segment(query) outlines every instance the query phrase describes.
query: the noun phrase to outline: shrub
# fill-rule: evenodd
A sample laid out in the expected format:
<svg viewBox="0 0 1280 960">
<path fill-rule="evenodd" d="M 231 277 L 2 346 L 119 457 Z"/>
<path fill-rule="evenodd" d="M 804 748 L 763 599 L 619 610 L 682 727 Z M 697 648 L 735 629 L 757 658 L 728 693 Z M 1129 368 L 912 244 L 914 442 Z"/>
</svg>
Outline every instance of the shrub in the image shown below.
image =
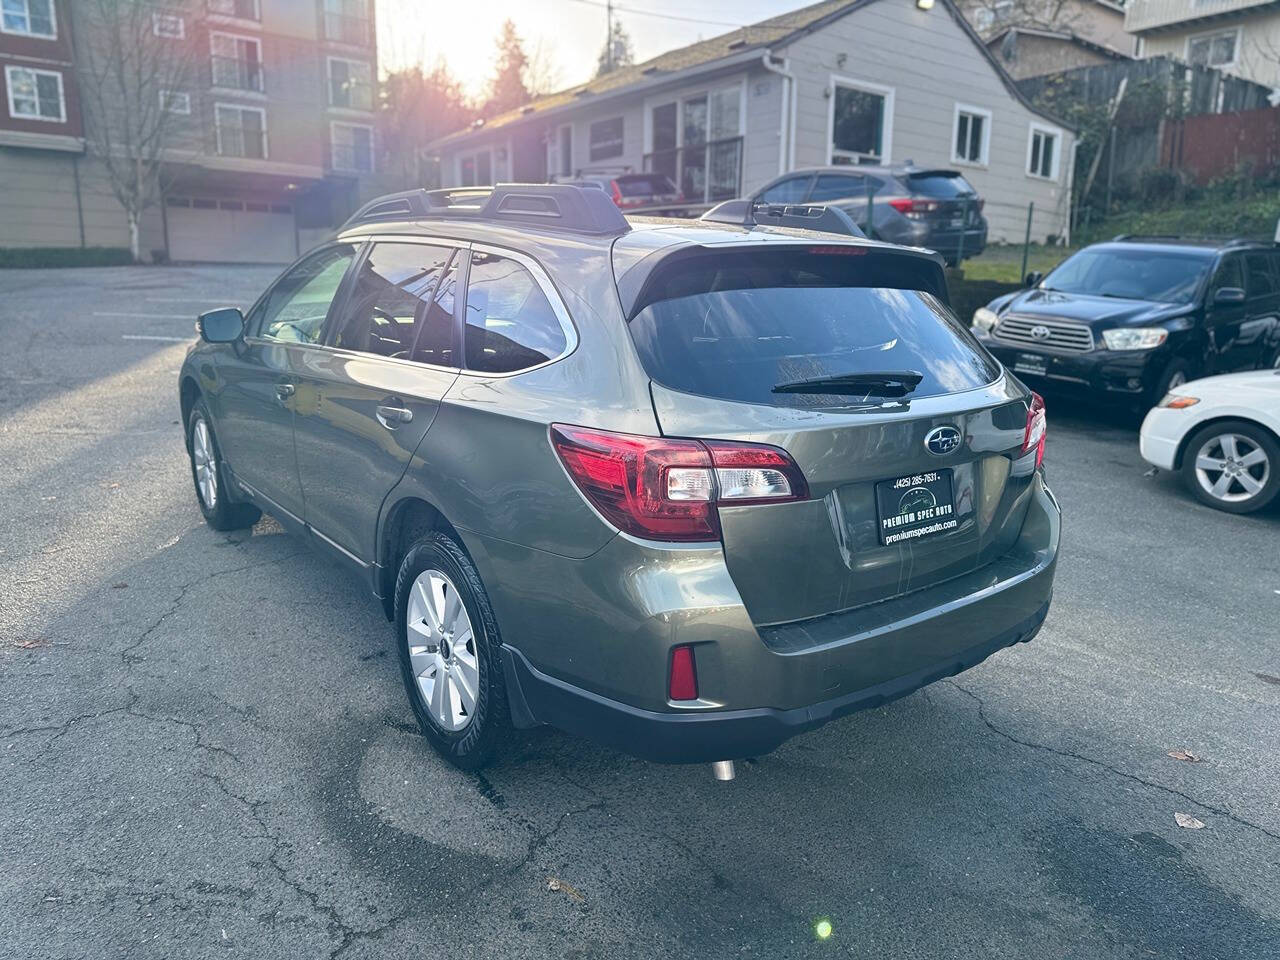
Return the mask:
<svg viewBox="0 0 1280 960">
<path fill-rule="evenodd" d="M 0 268 L 43 268 L 128 265 L 133 262 L 129 249 L 114 247 L 29 247 L 25 248 L 0 248 Z"/>
</svg>

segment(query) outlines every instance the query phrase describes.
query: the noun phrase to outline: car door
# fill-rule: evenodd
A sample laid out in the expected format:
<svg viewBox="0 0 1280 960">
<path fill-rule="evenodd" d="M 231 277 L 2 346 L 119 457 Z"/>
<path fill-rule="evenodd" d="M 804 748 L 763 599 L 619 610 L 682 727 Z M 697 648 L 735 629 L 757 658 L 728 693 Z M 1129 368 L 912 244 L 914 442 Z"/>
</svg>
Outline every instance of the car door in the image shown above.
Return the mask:
<svg viewBox="0 0 1280 960">
<path fill-rule="evenodd" d="M 1244 314 L 1229 348 L 1224 370 L 1254 369 L 1267 361 L 1280 315 L 1280 279 L 1275 272 L 1276 263 L 1273 255 L 1266 251 L 1259 250 L 1244 253 L 1247 297 Z"/>
<path fill-rule="evenodd" d="M 457 276 L 465 260 L 466 246 L 445 241 L 395 238 L 375 240 L 353 271 L 348 288 L 331 319 L 323 348 L 309 351 L 299 378 L 294 435 L 307 524 L 319 538 L 364 566 L 375 559 L 376 525 L 383 499 L 399 480 L 437 413 L 440 400 L 458 374 L 456 365 L 458 330 L 455 303 Z"/>
<path fill-rule="evenodd" d="M 220 385 L 216 426 L 223 455 L 236 477 L 284 515 L 279 519 L 301 522 L 304 508 L 294 449 L 294 414 L 298 403 L 306 399 L 299 393 L 296 372 L 309 352 L 319 343 L 327 317 L 343 279 L 356 257 L 357 246 L 350 243 L 331 244 L 305 257 L 283 274 L 249 314 L 245 338 L 217 360 Z"/>
<path fill-rule="evenodd" d="M 1247 303 L 1215 302 L 1219 290 L 1235 288 L 1246 290 L 1245 260 L 1242 254 L 1227 254 L 1220 261 L 1211 279 L 1206 293 L 1205 308 L 1206 325 L 1211 345 L 1211 355 L 1205 358 L 1205 373 L 1223 372 L 1232 369 L 1233 355 L 1247 316 Z"/>
</svg>

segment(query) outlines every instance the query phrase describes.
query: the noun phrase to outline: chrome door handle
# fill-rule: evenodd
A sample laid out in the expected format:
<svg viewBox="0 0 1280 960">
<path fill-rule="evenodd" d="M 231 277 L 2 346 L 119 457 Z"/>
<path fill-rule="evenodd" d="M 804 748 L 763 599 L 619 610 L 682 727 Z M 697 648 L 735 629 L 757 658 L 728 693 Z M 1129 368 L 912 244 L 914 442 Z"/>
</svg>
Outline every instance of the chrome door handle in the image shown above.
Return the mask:
<svg viewBox="0 0 1280 960">
<path fill-rule="evenodd" d="M 275 389 L 277 399 L 282 403 L 295 394 L 296 388 L 294 384 L 285 382 L 276 384 Z"/>
<path fill-rule="evenodd" d="M 376 415 L 380 423 L 388 429 L 394 429 L 401 424 L 410 423 L 413 418 L 413 411 L 407 408 L 388 405 L 379 405 L 376 409 Z"/>
</svg>

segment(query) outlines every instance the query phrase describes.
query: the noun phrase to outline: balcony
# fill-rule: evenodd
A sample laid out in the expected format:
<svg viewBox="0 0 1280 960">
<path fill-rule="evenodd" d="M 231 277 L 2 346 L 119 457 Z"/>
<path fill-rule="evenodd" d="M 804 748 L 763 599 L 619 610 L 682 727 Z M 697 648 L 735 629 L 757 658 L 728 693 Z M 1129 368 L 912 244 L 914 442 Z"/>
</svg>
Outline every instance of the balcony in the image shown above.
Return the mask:
<svg viewBox="0 0 1280 960">
<path fill-rule="evenodd" d="M 327 40 L 360 46 L 369 46 L 371 42 L 371 23 L 367 17 L 347 15 L 326 10 L 324 14 L 324 33 Z"/>
<path fill-rule="evenodd" d="M 740 196 L 741 191 L 743 138 L 739 136 L 650 153 L 644 156 L 644 168 L 646 172 L 664 173 L 676 183 L 688 204 L 711 203 Z"/>
<path fill-rule="evenodd" d="M 259 0 L 206 0 L 206 9 L 209 14 L 249 21 L 260 21 Z"/>
<path fill-rule="evenodd" d="M 265 93 L 265 80 L 261 62 L 257 60 L 228 57 L 215 55 L 211 59 L 211 76 L 212 86 L 220 88 Z"/>
<path fill-rule="evenodd" d="M 1125 31 L 1136 33 L 1190 24 L 1196 22 L 1271 4 L 1274 0 L 1128 0 L 1125 11 Z"/>
</svg>

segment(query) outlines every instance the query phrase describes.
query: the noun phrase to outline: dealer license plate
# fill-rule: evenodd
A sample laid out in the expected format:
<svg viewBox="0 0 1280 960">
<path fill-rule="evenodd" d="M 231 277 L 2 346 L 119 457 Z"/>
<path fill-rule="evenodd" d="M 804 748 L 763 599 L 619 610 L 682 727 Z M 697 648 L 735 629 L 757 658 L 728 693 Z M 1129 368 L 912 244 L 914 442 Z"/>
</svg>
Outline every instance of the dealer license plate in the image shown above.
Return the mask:
<svg viewBox="0 0 1280 960">
<path fill-rule="evenodd" d="M 879 527 L 879 538 L 882 545 L 925 539 L 943 535 L 957 527 L 953 496 L 953 471 L 948 468 L 879 481 L 875 487 Z"/>
</svg>

